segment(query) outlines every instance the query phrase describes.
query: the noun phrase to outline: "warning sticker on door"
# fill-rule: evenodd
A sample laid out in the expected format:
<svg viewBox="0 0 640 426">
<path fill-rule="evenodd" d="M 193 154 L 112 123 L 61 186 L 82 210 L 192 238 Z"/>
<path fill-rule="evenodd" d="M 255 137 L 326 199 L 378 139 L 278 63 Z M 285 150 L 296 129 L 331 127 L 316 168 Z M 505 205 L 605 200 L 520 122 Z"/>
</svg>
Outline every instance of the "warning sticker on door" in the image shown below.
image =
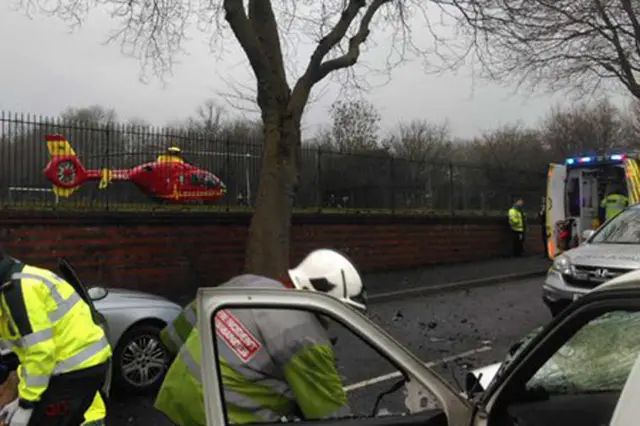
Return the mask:
<svg viewBox="0 0 640 426">
<path fill-rule="evenodd" d="M 239 358 L 246 362 L 253 358 L 262 347 L 260 343 L 232 313 L 225 311 L 220 311 L 216 316 L 216 333 Z"/>
</svg>

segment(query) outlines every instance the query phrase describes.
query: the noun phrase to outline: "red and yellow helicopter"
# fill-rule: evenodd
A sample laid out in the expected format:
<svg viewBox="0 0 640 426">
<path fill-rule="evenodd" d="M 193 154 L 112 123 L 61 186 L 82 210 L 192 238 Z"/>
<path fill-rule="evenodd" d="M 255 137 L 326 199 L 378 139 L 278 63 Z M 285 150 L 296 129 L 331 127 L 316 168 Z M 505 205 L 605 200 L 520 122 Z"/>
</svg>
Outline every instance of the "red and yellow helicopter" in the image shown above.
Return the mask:
<svg viewBox="0 0 640 426">
<path fill-rule="evenodd" d="M 155 161 L 139 165 L 130 169 L 111 170 L 107 169 L 95 170 L 87 170 L 79 159 L 68 140 L 64 136 L 57 134 L 47 134 L 45 138 L 51 159 L 44 169 L 44 173 L 48 180 L 53 183 L 53 192 L 60 197 L 69 197 L 84 183 L 88 181 L 99 181 L 99 188 L 104 189 L 113 181 L 129 181 L 136 185 L 142 192 L 156 201 L 175 204 L 199 202 L 211 202 L 221 199 L 226 193 L 226 186 L 217 176 L 210 172 L 199 168 L 185 161 L 182 157 L 180 149 L 176 147 L 169 147 L 166 153 L 159 156 Z"/>
</svg>

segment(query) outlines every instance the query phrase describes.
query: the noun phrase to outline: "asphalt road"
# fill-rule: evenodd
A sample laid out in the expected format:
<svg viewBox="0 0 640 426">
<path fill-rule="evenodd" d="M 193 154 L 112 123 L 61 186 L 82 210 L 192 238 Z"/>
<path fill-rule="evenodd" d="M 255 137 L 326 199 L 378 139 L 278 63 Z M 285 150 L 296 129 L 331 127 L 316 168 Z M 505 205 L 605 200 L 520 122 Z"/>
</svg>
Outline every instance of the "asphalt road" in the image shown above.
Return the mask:
<svg viewBox="0 0 640 426">
<path fill-rule="evenodd" d="M 425 362 L 455 358 L 434 368 L 455 387 L 457 381 L 462 385 L 461 373 L 466 368 L 473 368 L 499 361 L 503 358 L 509 346 L 535 327 L 548 321 L 550 317 L 541 300 L 540 293 L 541 277 L 470 290 L 450 292 L 439 295 L 382 303 L 371 306 L 370 317 Z M 396 371 L 389 363 L 348 331 L 338 326 L 332 327 L 333 333 L 337 335 L 336 354 L 345 385 L 354 388 L 349 393 L 352 408 L 356 414 L 369 415 L 378 394 L 392 385 L 396 380 L 385 380 L 372 384 L 365 382 Z M 115 394 L 110 404 L 108 421 L 110 425 L 171 425 L 163 415 L 153 410 L 153 396 L 120 399 Z M 402 390 L 385 398 L 379 407 L 394 413 L 406 412 Z"/>
</svg>

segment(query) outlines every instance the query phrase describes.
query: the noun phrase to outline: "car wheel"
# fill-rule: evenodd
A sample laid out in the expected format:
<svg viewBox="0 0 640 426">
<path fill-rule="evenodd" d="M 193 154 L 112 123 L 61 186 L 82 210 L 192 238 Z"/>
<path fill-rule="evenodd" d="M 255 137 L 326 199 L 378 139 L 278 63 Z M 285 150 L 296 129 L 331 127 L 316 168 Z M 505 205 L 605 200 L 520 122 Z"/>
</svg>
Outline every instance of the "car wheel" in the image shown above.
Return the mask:
<svg viewBox="0 0 640 426">
<path fill-rule="evenodd" d="M 135 326 L 122 335 L 113 354 L 113 383 L 120 390 L 130 393 L 144 393 L 157 389 L 162 382 L 169 364 L 169 354 L 160 339 L 161 327 L 147 324 Z"/>
</svg>

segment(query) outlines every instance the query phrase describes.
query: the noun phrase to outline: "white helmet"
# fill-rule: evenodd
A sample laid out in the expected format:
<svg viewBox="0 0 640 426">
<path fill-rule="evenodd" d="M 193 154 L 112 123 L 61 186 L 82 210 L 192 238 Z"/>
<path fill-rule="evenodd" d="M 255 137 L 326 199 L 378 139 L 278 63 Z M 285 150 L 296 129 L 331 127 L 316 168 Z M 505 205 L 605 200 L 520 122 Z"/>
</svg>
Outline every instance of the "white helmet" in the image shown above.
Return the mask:
<svg viewBox="0 0 640 426">
<path fill-rule="evenodd" d="M 296 289 L 325 292 L 361 310 L 366 311 L 366 292 L 361 278 L 355 266 L 346 256 L 339 252 L 331 249 L 318 249 L 313 251 L 296 267 L 287 271 Z"/>
</svg>

